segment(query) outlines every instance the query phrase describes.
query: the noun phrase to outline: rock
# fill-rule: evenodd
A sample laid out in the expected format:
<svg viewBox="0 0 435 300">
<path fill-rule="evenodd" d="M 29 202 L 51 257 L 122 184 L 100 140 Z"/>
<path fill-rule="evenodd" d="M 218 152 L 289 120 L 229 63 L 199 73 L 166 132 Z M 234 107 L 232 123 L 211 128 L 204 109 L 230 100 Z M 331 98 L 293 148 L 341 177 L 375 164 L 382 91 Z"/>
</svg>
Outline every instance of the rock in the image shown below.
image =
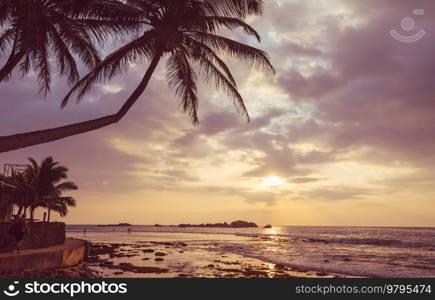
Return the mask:
<svg viewBox="0 0 435 300">
<path fill-rule="evenodd" d="M 164 269 L 153 267 L 147 267 L 135 266 L 129 263 L 121 263 L 116 267 L 124 271 L 132 272 L 137 273 L 165 273 L 169 271 L 168 269 Z"/>
<path fill-rule="evenodd" d="M 117 224 L 117 226 L 131 226 L 131 224 L 127 223 L 121 223 Z"/>
<path fill-rule="evenodd" d="M 239 220 L 231 223 L 230 226 L 232 228 L 254 228 L 258 227 L 257 224 L 250 222 L 248 222 Z"/>
<path fill-rule="evenodd" d="M 141 260 L 146 261 L 150 259 L 151 258 L 144 258 Z"/>
<path fill-rule="evenodd" d="M 163 252 L 157 252 L 156 251 L 155 256 L 166 256 L 167 254 Z"/>
<path fill-rule="evenodd" d="M 238 265 L 241 263 L 238 261 L 232 261 L 234 262 L 230 261 L 220 261 L 220 263 L 227 265 Z"/>
<path fill-rule="evenodd" d="M 326 258 L 323 262 L 327 263 L 331 262 L 327 259 Z"/>
<path fill-rule="evenodd" d="M 344 261 L 348 261 L 347 262 L 352 260 L 349 258 L 344 258 Z"/>
<path fill-rule="evenodd" d="M 266 224 L 263 228 L 267 229 L 271 229 L 272 227 L 269 223 L 267 226 Z"/>
<path fill-rule="evenodd" d="M 164 259 L 160 257 L 154 259 L 156 260 L 154 261 L 159 262 L 164 261 Z"/>
<path fill-rule="evenodd" d="M 169 242 L 151 242 L 151 244 L 159 245 L 172 246 L 177 246 L 177 243 Z"/>
<path fill-rule="evenodd" d="M 124 272 L 114 272 L 114 275 L 120 275 L 124 274 Z"/>
<path fill-rule="evenodd" d="M 141 251 L 144 253 L 152 253 L 156 252 L 152 249 L 145 249 Z"/>
<path fill-rule="evenodd" d="M 268 273 L 264 271 L 259 270 L 255 270 L 251 268 L 246 268 L 242 270 L 242 272 L 245 277 L 254 278 L 266 278 L 268 275 Z"/>
</svg>

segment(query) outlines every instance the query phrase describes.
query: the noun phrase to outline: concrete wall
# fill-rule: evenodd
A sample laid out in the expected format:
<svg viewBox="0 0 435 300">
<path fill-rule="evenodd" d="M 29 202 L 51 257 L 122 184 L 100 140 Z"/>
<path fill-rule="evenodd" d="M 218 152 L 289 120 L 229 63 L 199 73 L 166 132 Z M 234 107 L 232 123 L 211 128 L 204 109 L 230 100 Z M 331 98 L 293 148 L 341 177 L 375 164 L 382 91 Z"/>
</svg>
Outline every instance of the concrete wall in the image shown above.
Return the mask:
<svg viewBox="0 0 435 300">
<path fill-rule="evenodd" d="M 23 240 L 20 245 L 20 249 L 29 249 L 42 248 L 57 245 L 63 244 L 65 241 L 65 223 L 55 222 L 51 223 L 43 222 L 28 223 L 29 228 L 29 232 L 25 236 Z M 15 244 L 14 237 L 9 234 L 9 231 L 12 225 L 11 223 L 0 223 L 0 252 L 7 252 L 12 250 Z"/>
<path fill-rule="evenodd" d="M 42 249 L 33 249 L 24 251 L 18 255 L 0 254 L 0 270 L 14 271 L 28 269 L 42 269 L 59 268 L 73 266 L 86 258 L 86 250 L 89 246 L 87 241 L 75 239 L 67 239 L 63 245 L 54 246 Z"/>
</svg>

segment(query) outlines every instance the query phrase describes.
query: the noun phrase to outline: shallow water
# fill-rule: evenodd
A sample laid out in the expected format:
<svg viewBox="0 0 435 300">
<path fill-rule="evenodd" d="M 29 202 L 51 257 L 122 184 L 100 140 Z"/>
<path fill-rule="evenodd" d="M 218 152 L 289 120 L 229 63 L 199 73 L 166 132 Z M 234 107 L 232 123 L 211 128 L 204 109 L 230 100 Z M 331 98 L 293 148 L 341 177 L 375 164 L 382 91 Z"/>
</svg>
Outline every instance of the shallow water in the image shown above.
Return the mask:
<svg viewBox="0 0 435 300">
<path fill-rule="evenodd" d="M 103 227 L 88 225 L 68 225 L 67 230 L 67 235 L 72 237 L 85 238 L 94 242 L 124 242 L 149 241 L 182 241 L 213 245 L 223 251 L 230 252 L 246 257 L 257 258 L 265 262 L 277 264 L 283 264 L 295 269 L 336 273 L 357 276 L 384 277 L 435 277 L 435 228 L 397 228 L 375 227 L 277 227 L 270 229 L 255 228 L 239 229 L 217 228 L 194 228 L 160 227 L 137 225 L 131 227 L 132 232 L 128 234 L 127 227 L 115 227 L 115 233 L 112 227 Z M 85 227 L 87 231 L 86 235 L 82 234 Z"/>
</svg>

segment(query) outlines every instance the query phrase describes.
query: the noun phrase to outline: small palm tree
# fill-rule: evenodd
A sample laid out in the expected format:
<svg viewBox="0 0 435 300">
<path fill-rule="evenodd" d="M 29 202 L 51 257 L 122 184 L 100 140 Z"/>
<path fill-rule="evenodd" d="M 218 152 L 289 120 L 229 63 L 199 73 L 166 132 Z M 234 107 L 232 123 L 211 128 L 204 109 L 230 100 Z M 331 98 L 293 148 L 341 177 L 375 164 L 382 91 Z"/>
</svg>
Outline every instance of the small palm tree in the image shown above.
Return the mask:
<svg viewBox="0 0 435 300">
<path fill-rule="evenodd" d="M 72 182 L 68 181 L 57 184 L 52 192 L 52 196 L 49 196 L 43 199 L 43 204 L 42 206 L 47 208 L 47 221 L 50 222 L 51 214 L 52 210 L 59 213 L 61 217 L 67 216 L 68 211 L 68 207 L 76 207 L 76 200 L 72 197 L 66 197 L 61 195 L 65 192 L 78 189 L 77 185 Z"/>
<path fill-rule="evenodd" d="M 119 122 L 126 114 L 144 92 L 161 58 L 167 57 L 167 72 L 169 85 L 175 89 L 176 94 L 180 99 L 182 110 L 188 113 L 193 123 L 198 124 L 198 110 L 197 69 L 206 80 L 214 79 L 217 88 L 222 89 L 232 98 L 238 111 L 249 121 L 249 116 L 234 78 L 224 60 L 227 57 L 233 57 L 247 63 L 251 66 L 267 72 L 275 72 L 266 53 L 258 49 L 217 34 L 220 29 L 234 30 L 239 27 L 245 33 L 260 40 L 259 34 L 243 20 L 247 15 L 262 13 L 263 0 L 125 0 L 126 4 L 138 11 L 140 16 L 141 33 L 130 42 L 111 54 L 75 85 L 63 101 L 63 107 L 67 104 L 72 94 L 77 93 L 80 100 L 97 83 L 110 79 L 126 70 L 131 62 L 150 62 L 141 82 L 117 113 L 97 119 L 55 128 L 22 134 L 0 137 L 0 152 L 4 152 L 61 139 L 66 137 L 91 131 Z"/>
<path fill-rule="evenodd" d="M 75 206 L 75 202 L 74 199 L 66 197 L 62 197 L 62 193 L 69 190 L 76 190 L 77 186 L 73 183 L 68 181 L 62 181 L 67 178 L 68 168 L 65 167 L 54 161 L 52 157 L 48 157 L 42 161 L 40 165 L 32 158 L 28 158 L 31 164 L 30 170 L 33 175 L 32 185 L 34 198 L 30 206 L 30 217 L 32 221 L 34 218 L 34 212 L 37 207 L 47 207 L 49 212 L 53 209 L 57 211 L 57 207 L 70 203 L 70 206 Z"/>
<path fill-rule="evenodd" d="M 30 170 L 25 171 L 27 172 L 16 174 L 15 176 L 15 180 L 13 181 L 16 186 L 13 197 L 13 204 L 17 206 L 18 210 L 17 215 L 21 216 L 22 215 L 26 216 L 27 210 L 33 202 L 34 198 L 34 190 L 32 185 L 33 183 L 33 172 L 30 172 Z"/>
<path fill-rule="evenodd" d="M 130 24 L 125 18 L 119 23 L 116 12 L 122 11 L 128 13 L 127 7 L 120 2 L 109 0 L 0 0 L 0 26 L 7 28 L 0 34 L 0 52 L 11 51 L 5 65 L 0 70 L 0 82 L 8 78 L 14 69 L 20 70 L 23 74 L 27 74 L 33 66 L 43 93 L 50 92 L 51 78 L 50 61 L 55 61 L 61 75 L 67 75 L 69 81 L 73 83 L 77 81 L 79 77 L 75 56 L 79 56 L 81 60 L 90 70 L 100 62 L 100 54 L 94 45 L 94 41 L 102 42 L 108 38 L 113 32 L 118 33 L 130 29 Z"/>
</svg>

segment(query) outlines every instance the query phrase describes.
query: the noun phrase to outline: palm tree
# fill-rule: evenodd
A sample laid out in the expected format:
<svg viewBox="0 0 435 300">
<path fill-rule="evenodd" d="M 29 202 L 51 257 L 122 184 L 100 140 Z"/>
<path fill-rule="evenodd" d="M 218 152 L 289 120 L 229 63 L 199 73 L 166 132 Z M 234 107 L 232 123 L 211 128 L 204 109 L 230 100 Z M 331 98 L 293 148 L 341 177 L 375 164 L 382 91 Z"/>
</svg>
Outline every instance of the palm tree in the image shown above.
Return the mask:
<svg viewBox="0 0 435 300">
<path fill-rule="evenodd" d="M 217 34 L 221 28 L 232 30 L 240 27 L 244 32 L 260 41 L 260 35 L 243 20 L 249 15 L 262 13 L 263 0 L 124 0 L 128 5 L 140 12 L 141 33 L 130 42 L 111 54 L 75 85 L 65 98 L 62 104 L 66 106 L 72 94 L 77 93 L 80 100 L 97 83 L 105 81 L 126 70 L 130 62 L 141 62 L 150 61 L 148 68 L 138 86 L 117 113 L 97 119 L 55 128 L 10 136 L 0 137 L 0 153 L 56 140 L 101 128 L 119 122 L 144 92 L 161 58 L 167 57 L 167 73 L 170 86 L 174 88 L 177 95 L 180 99 L 182 110 L 188 113 L 194 124 L 198 123 L 197 70 L 199 70 L 206 80 L 214 79 L 217 88 L 226 91 L 233 100 L 238 111 L 249 121 L 249 117 L 242 97 L 238 91 L 236 82 L 224 60 L 227 57 L 235 57 L 251 66 L 267 72 L 275 72 L 266 53 L 258 49 Z"/>
<path fill-rule="evenodd" d="M 17 206 L 18 210 L 17 215 L 21 216 L 22 215 L 26 215 L 28 209 L 31 205 L 34 199 L 34 190 L 32 185 L 33 183 L 33 172 L 27 170 L 26 172 L 17 174 L 15 176 L 15 180 L 13 181 L 16 187 L 13 197 L 13 204 Z"/>
<path fill-rule="evenodd" d="M 117 23 L 115 11 L 125 10 L 126 6 L 121 3 L 110 0 L 94 0 L 90 1 L 78 0 L 0 0 L 0 26 L 7 27 L 0 36 L 0 51 L 11 50 L 5 65 L 0 69 L 0 81 L 8 79 L 14 69 L 20 70 L 23 74 L 27 74 L 33 66 L 40 85 L 40 91 L 46 94 L 50 91 L 51 79 L 50 60 L 54 60 L 61 75 L 67 75 L 69 82 L 73 83 L 78 80 L 79 74 L 74 56 L 78 56 L 84 65 L 91 69 L 101 62 L 99 51 L 94 47 L 94 41 L 104 42 L 112 33 L 119 33 L 131 28 L 127 19 Z"/>
<path fill-rule="evenodd" d="M 32 188 L 33 186 L 33 200 L 30 206 L 30 217 L 32 221 L 34 218 L 34 212 L 37 207 L 48 207 L 49 213 L 54 207 L 55 211 L 59 204 L 60 205 L 67 203 L 71 203 L 71 205 L 75 205 L 74 199 L 71 201 L 65 197 L 61 197 L 62 193 L 65 191 L 78 189 L 74 183 L 67 181 L 62 181 L 67 178 L 68 168 L 65 167 L 54 161 L 52 157 L 48 157 L 42 161 L 40 165 L 32 158 L 28 158 L 31 164 L 30 168 L 33 175 Z"/>
<path fill-rule="evenodd" d="M 14 201 L 14 197 L 17 187 L 16 183 L 15 186 L 12 181 L 10 176 L 4 176 L 0 173 L 0 222 L 4 222 L 9 220 L 12 216 Z"/>
<path fill-rule="evenodd" d="M 52 195 L 47 197 L 43 199 L 44 204 L 42 206 L 47 208 L 47 221 L 50 222 L 51 214 L 52 210 L 59 213 L 62 218 L 67 215 L 69 206 L 74 207 L 76 206 L 76 200 L 72 197 L 66 197 L 61 195 L 65 192 L 72 190 L 77 190 L 78 188 L 76 184 L 67 180 L 66 182 L 62 182 L 54 186 L 54 190 L 52 191 Z"/>
</svg>

